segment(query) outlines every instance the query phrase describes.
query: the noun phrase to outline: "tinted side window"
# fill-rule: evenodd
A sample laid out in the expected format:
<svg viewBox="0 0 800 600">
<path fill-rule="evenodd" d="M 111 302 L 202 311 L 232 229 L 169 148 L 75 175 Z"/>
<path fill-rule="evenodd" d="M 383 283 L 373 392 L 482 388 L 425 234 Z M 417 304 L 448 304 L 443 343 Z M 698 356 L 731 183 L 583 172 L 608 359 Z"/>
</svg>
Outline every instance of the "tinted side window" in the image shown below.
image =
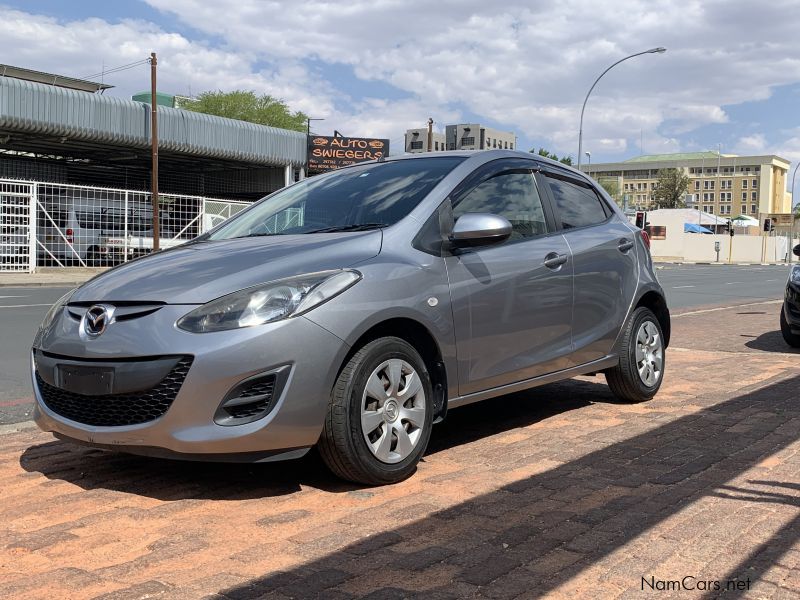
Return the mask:
<svg viewBox="0 0 800 600">
<path fill-rule="evenodd" d="M 506 217 L 513 227 L 511 239 L 518 239 L 547 233 L 546 222 L 541 200 L 532 174 L 527 172 L 512 172 L 499 174 L 479 184 L 455 202 L 453 208 L 453 215 L 456 220 L 465 213 L 489 213 Z"/>
<path fill-rule="evenodd" d="M 608 216 L 602 202 L 595 192 L 590 188 L 548 176 L 546 179 L 552 192 L 563 228 L 567 229 L 596 224 L 605 221 Z"/>
</svg>

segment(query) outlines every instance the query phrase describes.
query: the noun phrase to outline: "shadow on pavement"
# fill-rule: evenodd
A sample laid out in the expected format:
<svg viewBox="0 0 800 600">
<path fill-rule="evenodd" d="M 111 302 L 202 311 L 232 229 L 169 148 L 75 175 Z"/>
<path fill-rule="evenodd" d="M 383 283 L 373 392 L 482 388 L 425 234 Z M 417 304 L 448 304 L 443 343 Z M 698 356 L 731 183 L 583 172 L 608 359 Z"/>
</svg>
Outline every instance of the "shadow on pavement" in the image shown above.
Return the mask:
<svg viewBox="0 0 800 600">
<path fill-rule="evenodd" d="M 257 598 L 273 593 L 280 597 L 355 597 L 345 589 L 358 589 L 360 598 L 457 598 L 478 595 L 492 598 L 541 597 L 700 499 L 750 493 L 763 501 L 785 501 L 780 492 L 740 491 L 728 483 L 769 456 L 795 442 L 800 436 L 796 425 L 800 416 L 800 376 L 794 376 L 682 417 L 641 434 L 609 445 L 552 469 L 443 510 L 425 518 L 370 537 L 290 571 L 268 575 L 220 592 L 218 598 Z M 798 523 L 791 523 L 729 573 L 698 573 L 709 578 L 758 578 L 800 538 Z M 635 565 L 613 575 L 617 582 L 629 576 L 631 588 L 636 588 L 642 575 L 636 568 L 651 569 L 673 553 L 703 542 L 702 536 L 694 542 L 681 538 L 681 531 L 636 546 Z M 727 523 L 731 500 L 726 497 L 715 504 L 715 523 Z M 417 594 L 415 580 L 433 588 Z M 738 532 L 745 524 L 728 523 Z M 770 486 L 790 484 L 767 482 Z"/>
<path fill-rule="evenodd" d="M 800 348 L 795 348 L 788 345 L 783 338 L 780 330 L 765 332 L 754 339 L 747 341 L 744 345 L 748 348 L 761 351 L 772 352 L 800 354 Z"/>
<path fill-rule="evenodd" d="M 85 489 L 108 489 L 163 500 L 197 499 L 218 500 L 237 500 L 265 498 L 295 493 L 304 485 L 335 493 L 353 491 L 365 487 L 340 480 L 330 474 L 313 450 L 305 457 L 296 461 L 256 464 L 244 464 L 180 461 L 143 457 L 95 449 L 59 440 L 27 448 L 20 458 L 20 467 L 29 472 L 38 472 L 50 479 L 63 480 Z M 482 402 L 453 411 L 443 423 L 434 427 L 426 456 L 515 428 L 524 427 L 562 413 L 586 406 L 593 400 L 609 401 L 613 398 L 605 385 L 579 380 L 570 380 Z"/>
</svg>

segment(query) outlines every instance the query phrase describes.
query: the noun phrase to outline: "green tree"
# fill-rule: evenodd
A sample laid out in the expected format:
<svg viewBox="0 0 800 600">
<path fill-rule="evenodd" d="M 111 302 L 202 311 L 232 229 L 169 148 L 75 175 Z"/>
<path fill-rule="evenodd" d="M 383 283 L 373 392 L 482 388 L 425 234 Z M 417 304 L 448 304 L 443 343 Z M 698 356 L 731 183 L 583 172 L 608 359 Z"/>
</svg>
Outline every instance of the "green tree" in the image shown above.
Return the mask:
<svg viewBox="0 0 800 600">
<path fill-rule="evenodd" d="M 231 92 L 213 91 L 202 92 L 196 99 L 183 101 L 179 107 L 187 110 L 255 123 L 279 128 L 300 131 L 306 131 L 307 121 L 307 115 L 299 111 L 292 113 L 285 102 L 268 95 L 257 96 L 254 91 L 246 91 L 239 90 Z"/>
<path fill-rule="evenodd" d="M 616 178 L 610 178 L 606 177 L 604 178 L 600 178 L 598 182 L 608 194 L 616 203 L 620 203 L 619 185 Z"/>
<path fill-rule="evenodd" d="M 654 203 L 657 208 L 680 208 L 685 207 L 684 197 L 688 190 L 689 182 L 688 176 L 681 170 L 672 168 L 658 170 L 656 187 L 653 193 Z"/>
<path fill-rule="evenodd" d="M 539 155 L 570 166 L 572 165 L 572 157 L 568 155 L 560 158 L 554 153 L 552 153 L 542 147 L 537 150 L 532 148 L 529 152 L 534 153 Z"/>
</svg>

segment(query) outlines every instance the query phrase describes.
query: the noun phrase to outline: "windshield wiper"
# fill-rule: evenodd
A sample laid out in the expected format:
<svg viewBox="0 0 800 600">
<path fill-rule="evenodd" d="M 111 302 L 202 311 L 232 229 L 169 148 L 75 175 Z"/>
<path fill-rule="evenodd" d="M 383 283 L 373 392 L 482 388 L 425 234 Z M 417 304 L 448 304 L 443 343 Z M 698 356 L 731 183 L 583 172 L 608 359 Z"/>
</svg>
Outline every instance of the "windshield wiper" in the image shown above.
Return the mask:
<svg viewBox="0 0 800 600">
<path fill-rule="evenodd" d="M 285 235 L 280 232 L 275 233 L 265 232 L 256 232 L 240 236 L 235 236 L 237 237 L 229 239 L 239 239 L 253 237 L 259 237 L 279 235 Z"/>
<path fill-rule="evenodd" d="M 347 225 L 335 226 L 311 230 L 302 233 L 308 234 L 313 233 L 343 232 L 348 231 L 362 231 L 386 227 L 389 225 L 385 223 L 379 223 L 363 223 Z"/>
</svg>

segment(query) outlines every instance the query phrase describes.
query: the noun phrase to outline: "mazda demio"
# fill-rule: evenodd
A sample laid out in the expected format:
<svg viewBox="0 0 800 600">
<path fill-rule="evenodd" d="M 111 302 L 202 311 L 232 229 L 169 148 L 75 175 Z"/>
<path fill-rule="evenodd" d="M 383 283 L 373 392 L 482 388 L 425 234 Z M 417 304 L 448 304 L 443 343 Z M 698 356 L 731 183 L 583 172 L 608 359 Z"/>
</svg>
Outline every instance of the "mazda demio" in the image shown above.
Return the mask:
<svg viewBox="0 0 800 600">
<path fill-rule="evenodd" d="M 653 398 L 662 383 L 670 331 L 669 310 L 652 266 L 647 233 L 633 227 L 601 187 L 580 172 L 538 156 L 509 151 L 423 153 L 364 163 L 298 182 L 272 194 L 190 243 L 115 267 L 65 295 L 48 312 L 35 337 L 31 358 L 37 425 L 63 439 L 143 455 L 199 460 L 264 461 L 301 457 L 314 446 L 335 475 L 363 484 L 387 484 L 410 476 L 425 451 L 434 424 L 455 407 L 579 375 L 603 373 L 614 395 L 632 403 Z"/>
</svg>

